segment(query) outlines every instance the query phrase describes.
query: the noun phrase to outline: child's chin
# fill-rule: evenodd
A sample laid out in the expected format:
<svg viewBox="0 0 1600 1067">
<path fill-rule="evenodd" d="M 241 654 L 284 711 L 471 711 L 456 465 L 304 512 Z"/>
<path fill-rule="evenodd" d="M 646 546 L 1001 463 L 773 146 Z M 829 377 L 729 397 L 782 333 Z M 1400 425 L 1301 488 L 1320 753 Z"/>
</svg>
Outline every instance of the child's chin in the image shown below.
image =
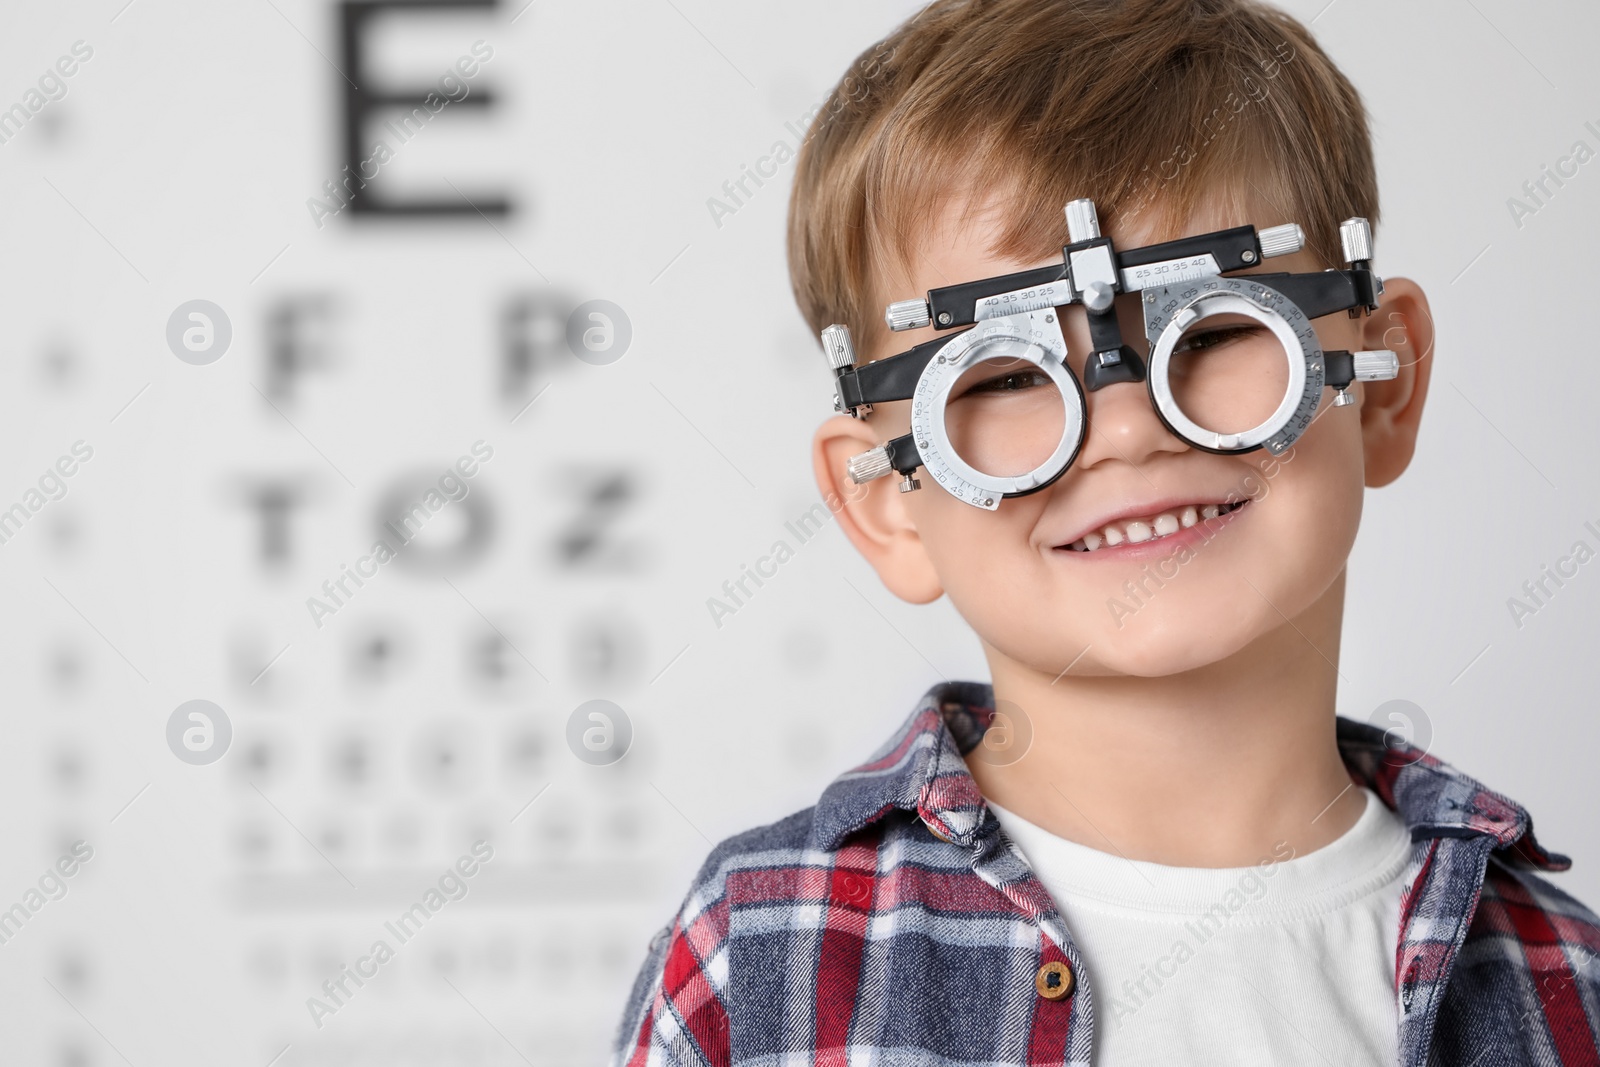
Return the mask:
<svg viewBox="0 0 1600 1067">
<path fill-rule="evenodd" d="M 1105 649 L 1100 661 L 1103 673 L 1137 677 L 1160 677 L 1179 674 L 1207 667 L 1236 653 L 1248 644 L 1247 638 L 1236 641 L 1218 640 L 1224 636 L 1213 633 L 1198 639 L 1194 636 L 1164 640 L 1155 640 L 1123 637 Z"/>
<path fill-rule="evenodd" d="M 1228 618 L 1215 612 L 1194 613 L 1172 610 L 1173 605 L 1150 604 L 1139 616 L 1126 620 L 1120 630 L 1113 623 L 1094 642 L 1093 655 L 1106 673 L 1143 677 L 1161 677 L 1203 668 L 1236 654 L 1262 634 L 1256 620 L 1248 618 Z"/>
</svg>

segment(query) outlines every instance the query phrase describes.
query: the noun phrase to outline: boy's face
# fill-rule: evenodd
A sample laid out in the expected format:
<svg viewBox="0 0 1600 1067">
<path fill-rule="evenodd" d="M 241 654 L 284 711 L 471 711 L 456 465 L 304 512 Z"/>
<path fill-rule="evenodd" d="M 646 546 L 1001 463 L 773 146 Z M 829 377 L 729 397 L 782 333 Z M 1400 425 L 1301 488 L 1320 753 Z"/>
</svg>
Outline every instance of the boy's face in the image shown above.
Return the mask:
<svg viewBox="0 0 1600 1067">
<path fill-rule="evenodd" d="M 990 653 L 1043 673 L 1166 675 L 1222 660 L 1326 598 L 1341 596 L 1340 579 L 1359 524 L 1364 486 L 1391 482 L 1410 461 L 1431 363 L 1432 328 L 1422 291 L 1405 279 L 1387 279 L 1383 309 L 1356 320 L 1341 312 L 1314 321 L 1323 349 L 1394 349 L 1401 372 L 1393 382 L 1354 384 L 1355 405 L 1335 408 L 1328 388 L 1316 419 L 1290 452 L 1217 455 L 1193 448 L 1166 429 L 1152 408 L 1145 383 L 1118 383 L 1086 394 L 1088 432 L 1076 461 L 1056 483 L 1032 495 L 1005 499 L 993 513 L 960 502 L 920 470 L 921 491 L 901 494 L 895 475 L 855 487 L 842 472 L 848 457 L 909 430 L 909 401 L 878 405 L 866 421 L 835 416 L 818 431 L 814 456 L 822 489 L 848 501 L 840 524 L 897 596 L 920 604 L 946 592 Z M 1055 263 L 1003 260 L 988 254 L 994 208 L 959 227 L 960 204 L 953 204 L 902 278 L 885 289 L 897 300 L 946 285 Z M 1106 230 L 1121 249 L 1252 222 L 1260 228 L 1287 221 L 1271 204 L 1245 198 L 1238 214 L 1220 207 L 1191 218 L 1179 234 L 1154 234 L 1135 220 Z M 1058 308 L 1071 366 L 1080 381 L 1090 343 L 1084 308 Z M 1146 352 L 1138 295 L 1117 297 L 1124 340 L 1142 355 Z M 883 358 L 938 335 L 926 328 L 892 336 L 882 349 L 859 353 L 862 360 Z M 1252 273 L 1321 270 L 1308 251 L 1268 261 Z M 1238 509 L 1207 521 L 1204 509 L 1241 501 Z M 1092 535 L 1104 539 L 1095 552 L 1069 549 Z"/>
</svg>

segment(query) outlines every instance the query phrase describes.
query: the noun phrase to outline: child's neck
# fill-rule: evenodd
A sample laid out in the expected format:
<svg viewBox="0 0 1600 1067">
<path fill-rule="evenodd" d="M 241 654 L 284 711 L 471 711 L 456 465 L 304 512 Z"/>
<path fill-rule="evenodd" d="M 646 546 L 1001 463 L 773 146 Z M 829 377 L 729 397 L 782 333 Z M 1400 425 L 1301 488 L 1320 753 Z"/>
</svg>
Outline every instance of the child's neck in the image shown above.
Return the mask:
<svg viewBox="0 0 1600 1067">
<path fill-rule="evenodd" d="M 1231 657 L 1203 668 L 1165 677 L 1048 675 L 1014 662 L 986 645 L 997 700 L 1024 708 L 1034 734 L 1026 756 L 1010 766 L 995 766 L 971 757 L 967 761 L 984 795 L 1017 815 L 1075 843 L 1138 860 L 1185 867 L 1243 867 L 1281 856 L 1280 841 L 1302 856 L 1335 840 L 1356 822 L 1366 801 L 1345 770 L 1335 742 L 1335 697 L 1344 583 L 1342 574 L 1313 606 Z"/>
</svg>

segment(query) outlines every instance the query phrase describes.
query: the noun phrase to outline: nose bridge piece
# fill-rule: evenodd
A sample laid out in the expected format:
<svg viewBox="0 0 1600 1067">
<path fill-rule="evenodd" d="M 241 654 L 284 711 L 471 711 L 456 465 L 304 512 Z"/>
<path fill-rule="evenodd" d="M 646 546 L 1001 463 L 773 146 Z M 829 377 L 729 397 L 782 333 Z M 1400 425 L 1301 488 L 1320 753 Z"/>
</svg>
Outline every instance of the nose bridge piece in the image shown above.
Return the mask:
<svg viewBox="0 0 1600 1067">
<path fill-rule="evenodd" d="M 1084 389 L 1092 394 L 1108 385 L 1124 382 L 1135 383 L 1145 381 L 1146 369 L 1140 356 L 1128 345 L 1120 344 L 1114 348 L 1098 348 L 1089 355 L 1084 372 Z"/>
<path fill-rule="evenodd" d="M 1075 304 L 1056 308 L 1070 355 L 1081 357 L 1080 379 L 1087 393 L 1121 382 L 1142 382 L 1148 373 L 1144 357 L 1144 325 L 1141 302 L 1136 294 L 1118 294 L 1113 301 L 1097 307 Z M 1131 337 L 1125 333 L 1125 327 L 1135 331 Z"/>
</svg>

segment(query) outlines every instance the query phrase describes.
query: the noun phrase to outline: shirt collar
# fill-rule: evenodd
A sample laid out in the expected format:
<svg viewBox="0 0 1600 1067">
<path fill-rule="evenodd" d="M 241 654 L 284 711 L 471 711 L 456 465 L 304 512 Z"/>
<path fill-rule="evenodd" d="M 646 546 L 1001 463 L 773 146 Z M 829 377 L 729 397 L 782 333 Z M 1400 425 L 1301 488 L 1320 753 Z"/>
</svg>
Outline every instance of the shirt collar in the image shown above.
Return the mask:
<svg viewBox="0 0 1600 1067">
<path fill-rule="evenodd" d="M 868 760 L 839 776 L 823 791 L 816 808 L 811 837 L 816 848 L 835 849 L 844 838 L 897 809 L 915 813 L 934 834 L 962 847 L 973 843 L 984 821 L 987 806 L 962 757 L 977 745 L 993 716 L 992 688 L 988 683 L 948 680 L 927 690 L 903 725 Z M 1531 817 L 1522 806 L 1420 748 L 1388 735 L 1377 725 L 1337 716 L 1336 741 L 1353 783 L 1371 788 L 1409 827 L 1412 838 L 1488 836 L 1505 863 L 1522 868 L 1561 872 L 1572 865 L 1567 855 L 1546 851 L 1534 837 Z"/>
</svg>

